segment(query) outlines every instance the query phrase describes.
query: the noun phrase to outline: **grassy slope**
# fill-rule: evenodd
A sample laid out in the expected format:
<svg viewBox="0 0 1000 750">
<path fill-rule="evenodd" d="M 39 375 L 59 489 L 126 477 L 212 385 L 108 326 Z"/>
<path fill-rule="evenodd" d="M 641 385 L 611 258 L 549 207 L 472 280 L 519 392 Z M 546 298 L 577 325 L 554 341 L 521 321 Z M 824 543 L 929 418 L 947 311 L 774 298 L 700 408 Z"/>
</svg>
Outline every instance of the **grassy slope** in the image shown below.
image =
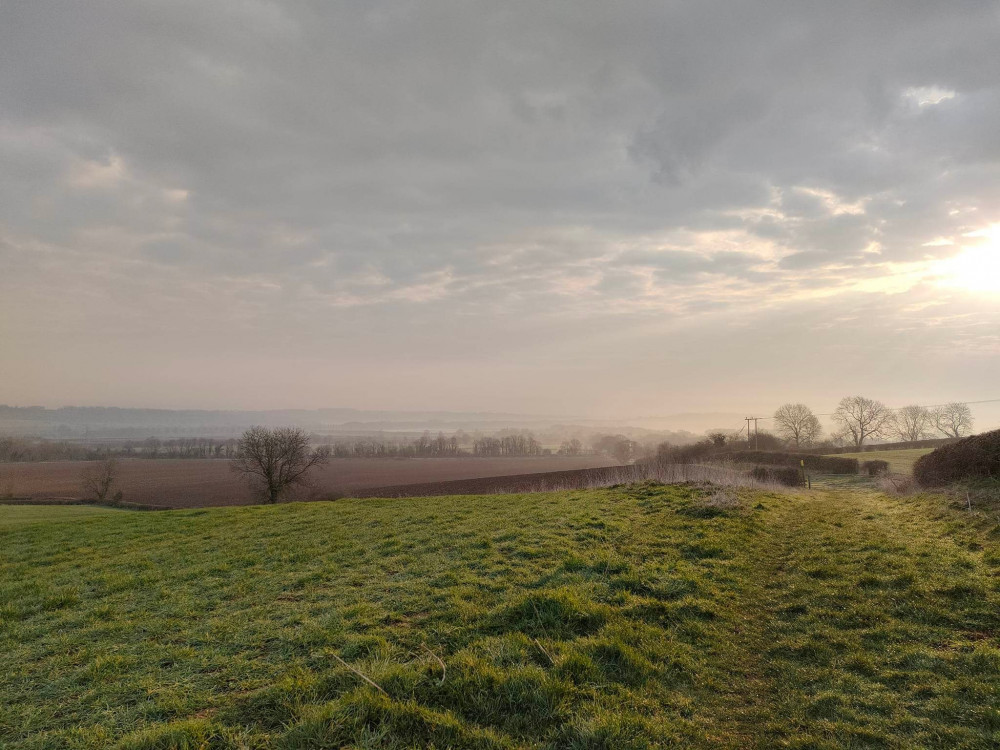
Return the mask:
<svg viewBox="0 0 1000 750">
<path fill-rule="evenodd" d="M 744 510 L 715 515 L 700 509 L 699 491 L 686 488 L 640 488 L 530 495 L 342 502 L 153 513 L 79 513 L 80 508 L 51 508 L 43 522 L 34 508 L 0 507 L 0 744 L 11 748 L 326 747 L 553 747 L 598 748 L 687 747 L 995 747 L 1000 740 L 1000 530 L 994 517 L 968 516 L 926 499 L 890 499 L 864 490 L 745 496 Z M 374 679 L 389 695 L 366 684 L 334 656 Z"/>
<path fill-rule="evenodd" d="M 861 462 L 873 460 L 883 460 L 888 462 L 891 471 L 903 474 L 911 474 L 914 464 L 918 458 L 933 451 L 933 448 L 917 448 L 913 449 L 907 449 L 834 454 L 834 457 L 855 458 Z"/>
<path fill-rule="evenodd" d="M 6 505 L 0 504 L 0 530 L 6 530 L 16 526 L 41 522 L 45 523 L 57 520 L 61 522 L 67 522 L 123 512 L 105 507 L 82 505 L 68 505 L 60 507 L 48 505 Z"/>
</svg>

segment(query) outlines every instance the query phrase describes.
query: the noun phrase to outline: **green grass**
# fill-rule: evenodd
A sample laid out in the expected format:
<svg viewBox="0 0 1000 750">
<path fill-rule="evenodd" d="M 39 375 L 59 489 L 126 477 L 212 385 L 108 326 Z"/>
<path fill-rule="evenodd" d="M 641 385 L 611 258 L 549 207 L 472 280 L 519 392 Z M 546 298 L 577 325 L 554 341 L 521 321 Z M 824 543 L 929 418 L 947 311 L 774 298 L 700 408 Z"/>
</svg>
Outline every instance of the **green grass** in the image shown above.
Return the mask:
<svg viewBox="0 0 1000 750">
<path fill-rule="evenodd" d="M 640 487 L 530 495 L 347 501 L 154 513 L 0 507 L 0 747 L 9 748 L 608 748 L 994 748 L 1000 740 L 1000 528 L 994 515 L 963 512 L 933 498 L 889 498 L 864 489 L 743 495 L 737 509 L 712 507 L 696 487 Z"/>
<path fill-rule="evenodd" d="M 902 474 L 912 474 L 913 466 L 917 459 L 933 451 L 933 448 L 917 448 L 913 449 L 907 449 L 834 454 L 835 457 L 856 458 L 861 462 L 875 460 L 883 460 L 889 463 L 890 471 Z"/>
<path fill-rule="evenodd" d="M 8 505 L 0 504 L 0 530 L 22 525 L 57 520 L 66 522 L 86 519 L 121 512 L 112 508 L 86 505 L 69 505 L 63 506 L 41 505 Z"/>
</svg>

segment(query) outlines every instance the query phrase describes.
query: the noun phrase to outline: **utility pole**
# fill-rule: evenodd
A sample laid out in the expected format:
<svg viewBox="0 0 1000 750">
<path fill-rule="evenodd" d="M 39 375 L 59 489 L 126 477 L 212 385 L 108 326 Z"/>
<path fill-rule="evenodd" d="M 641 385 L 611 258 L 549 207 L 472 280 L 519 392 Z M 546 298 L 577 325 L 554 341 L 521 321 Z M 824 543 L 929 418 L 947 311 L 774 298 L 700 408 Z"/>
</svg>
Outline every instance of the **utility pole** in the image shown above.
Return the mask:
<svg viewBox="0 0 1000 750">
<path fill-rule="evenodd" d="M 753 436 L 754 450 L 758 449 L 758 435 L 757 420 L 761 418 L 753 417 L 746 417 L 748 437 L 748 450 L 750 449 L 751 439 L 751 435 L 750 422 L 753 421 Z"/>
</svg>

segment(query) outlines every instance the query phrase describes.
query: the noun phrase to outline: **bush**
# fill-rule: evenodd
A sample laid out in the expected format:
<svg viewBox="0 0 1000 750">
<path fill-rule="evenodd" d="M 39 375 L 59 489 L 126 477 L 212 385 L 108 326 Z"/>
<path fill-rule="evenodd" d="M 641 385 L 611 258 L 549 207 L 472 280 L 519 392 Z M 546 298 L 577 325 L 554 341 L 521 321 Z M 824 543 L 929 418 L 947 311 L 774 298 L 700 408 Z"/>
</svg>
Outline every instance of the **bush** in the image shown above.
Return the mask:
<svg viewBox="0 0 1000 750">
<path fill-rule="evenodd" d="M 862 472 L 871 477 L 876 477 L 888 473 L 889 469 L 889 463 L 884 460 L 869 460 L 862 463 L 861 468 Z"/>
<path fill-rule="evenodd" d="M 780 484 L 791 487 L 804 485 L 805 482 L 801 471 L 793 467 L 773 466 L 756 466 L 751 470 L 751 475 L 759 481 Z"/>
<path fill-rule="evenodd" d="M 694 444 L 682 446 L 674 446 L 664 443 L 658 446 L 657 459 L 660 463 L 673 464 L 686 464 L 702 462 L 709 459 L 717 449 L 715 445 L 709 440 L 704 440 Z"/>
<path fill-rule="evenodd" d="M 800 461 L 804 461 L 804 467 L 821 473 L 840 474 L 857 474 L 859 469 L 858 460 L 853 458 L 831 457 L 809 454 L 761 451 L 740 451 L 720 454 L 714 458 L 739 463 L 750 463 L 764 465 L 799 467 Z"/>
<path fill-rule="evenodd" d="M 1000 429 L 966 438 L 944 446 L 918 459 L 914 466 L 913 475 L 922 486 L 937 486 L 971 479 L 1000 478 Z"/>
</svg>

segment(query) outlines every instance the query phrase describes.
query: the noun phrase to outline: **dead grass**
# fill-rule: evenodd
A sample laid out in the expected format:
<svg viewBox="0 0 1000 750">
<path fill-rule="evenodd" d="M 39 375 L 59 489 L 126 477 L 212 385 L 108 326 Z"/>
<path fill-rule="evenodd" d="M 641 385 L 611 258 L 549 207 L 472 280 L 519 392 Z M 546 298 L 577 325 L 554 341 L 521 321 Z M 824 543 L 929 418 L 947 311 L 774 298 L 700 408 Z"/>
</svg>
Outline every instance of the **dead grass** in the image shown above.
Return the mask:
<svg viewBox="0 0 1000 750">
<path fill-rule="evenodd" d="M 723 511 L 735 510 L 740 508 L 741 504 L 739 499 L 736 495 L 724 490 L 719 490 L 700 500 L 700 505 L 708 509 Z"/>
<path fill-rule="evenodd" d="M 606 488 L 621 485 L 646 483 L 651 482 L 665 485 L 688 484 L 705 484 L 723 487 L 758 489 L 772 492 L 787 489 L 778 484 L 759 480 L 752 476 L 750 465 L 726 464 L 637 464 L 607 469 L 574 477 L 551 480 L 540 477 L 536 483 L 514 488 L 504 486 L 501 480 L 491 494 L 504 494 L 512 492 L 540 492 L 584 489 L 589 490 Z"/>
<path fill-rule="evenodd" d="M 875 478 L 875 485 L 883 492 L 889 495 L 899 496 L 910 495 L 920 492 L 920 487 L 912 475 L 890 472 L 882 474 Z"/>
</svg>

